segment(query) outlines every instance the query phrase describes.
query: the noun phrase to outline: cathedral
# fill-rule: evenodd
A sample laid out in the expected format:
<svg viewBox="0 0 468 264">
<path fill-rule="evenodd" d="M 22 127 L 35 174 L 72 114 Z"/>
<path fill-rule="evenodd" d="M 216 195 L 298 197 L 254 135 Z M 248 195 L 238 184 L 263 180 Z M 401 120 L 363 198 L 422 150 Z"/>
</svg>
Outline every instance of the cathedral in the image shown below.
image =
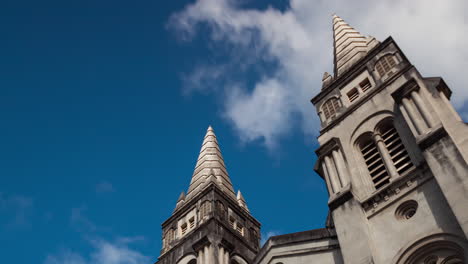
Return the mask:
<svg viewBox="0 0 468 264">
<path fill-rule="evenodd" d="M 321 91 L 311 99 L 321 120 L 321 126 L 318 141 L 320 146 L 316 151 L 318 158 L 314 168 L 327 186 L 329 212 L 324 228 L 270 237 L 261 248 L 260 241 L 260 223 L 252 215 L 240 191 L 235 192 L 225 165 L 215 133 L 210 126 L 207 130 L 187 193 L 181 193 L 171 216 L 163 223 L 163 245 L 157 264 L 342 264 L 455 264 L 468 263 L 468 125 L 462 121 L 450 102 L 451 91 L 441 77 L 423 77 L 390 36 L 381 42 L 372 37 L 364 36 L 335 14 L 333 18 L 334 48 L 334 74 L 324 73 Z"/>
</svg>

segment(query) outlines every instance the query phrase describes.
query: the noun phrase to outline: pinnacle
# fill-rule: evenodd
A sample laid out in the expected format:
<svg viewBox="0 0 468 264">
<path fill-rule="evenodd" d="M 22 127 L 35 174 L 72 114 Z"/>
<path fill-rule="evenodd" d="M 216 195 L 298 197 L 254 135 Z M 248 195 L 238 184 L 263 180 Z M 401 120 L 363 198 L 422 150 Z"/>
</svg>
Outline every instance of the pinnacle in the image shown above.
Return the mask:
<svg viewBox="0 0 468 264">
<path fill-rule="evenodd" d="M 333 16 L 334 49 L 334 55 L 335 77 L 339 75 L 351 67 L 358 60 L 367 54 L 367 52 L 377 44 L 374 38 L 365 37 L 362 34 L 352 27 L 340 17 L 335 14 Z"/>
<path fill-rule="evenodd" d="M 199 193 L 208 185 L 213 182 L 218 185 L 220 189 L 233 198 L 235 198 L 235 193 L 224 162 L 218 142 L 215 134 L 213 128 L 209 126 L 206 133 L 194 171 L 187 195 L 187 200 Z"/>
</svg>

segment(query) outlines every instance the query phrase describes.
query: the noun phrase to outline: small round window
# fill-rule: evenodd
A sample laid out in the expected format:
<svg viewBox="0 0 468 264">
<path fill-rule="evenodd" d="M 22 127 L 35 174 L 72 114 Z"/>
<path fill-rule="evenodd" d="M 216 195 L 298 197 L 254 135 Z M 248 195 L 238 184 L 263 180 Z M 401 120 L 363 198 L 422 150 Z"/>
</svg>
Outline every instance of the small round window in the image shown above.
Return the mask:
<svg viewBox="0 0 468 264">
<path fill-rule="evenodd" d="M 418 206 L 418 204 L 417 202 L 413 200 L 409 200 L 409 201 L 404 202 L 396 209 L 395 214 L 396 218 L 402 220 L 406 220 L 412 218 L 415 214 L 417 210 Z"/>
</svg>

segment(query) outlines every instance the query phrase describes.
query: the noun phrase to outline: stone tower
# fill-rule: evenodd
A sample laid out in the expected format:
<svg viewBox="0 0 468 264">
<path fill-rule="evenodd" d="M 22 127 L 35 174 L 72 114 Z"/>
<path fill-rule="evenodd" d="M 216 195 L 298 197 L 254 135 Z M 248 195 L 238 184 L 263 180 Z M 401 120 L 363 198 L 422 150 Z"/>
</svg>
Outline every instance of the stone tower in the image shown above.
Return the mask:
<svg viewBox="0 0 468 264">
<path fill-rule="evenodd" d="M 391 37 L 381 42 L 372 37 L 363 36 L 338 16 L 333 16 L 334 45 L 334 74 L 324 74 L 321 92 L 312 99 L 321 120 L 321 129 L 318 139 L 320 146 L 317 150 L 318 159 L 315 169 L 326 182 L 329 193 L 329 206 L 342 254 L 344 263 L 466 263 L 468 227 L 468 127 L 460 118 L 450 102 L 451 91 L 441 77 L 423 77 L 407 58 Z"/>
<path fill-rule="evenodd" d="M 187 194 L 182 193 L 177 201 L 175 209 L 170 218 L 162 224 L 163 234 L 163 247 L 157 264 L 250 264 L 259 250 L 260 232 L 260 223 L 250 214 L 245 200 L 239 191 L 235 194 L 230 178 L 227 172 L 217 139 L 212 128 L 209 127 L 203 142 Z"/>
</svg>

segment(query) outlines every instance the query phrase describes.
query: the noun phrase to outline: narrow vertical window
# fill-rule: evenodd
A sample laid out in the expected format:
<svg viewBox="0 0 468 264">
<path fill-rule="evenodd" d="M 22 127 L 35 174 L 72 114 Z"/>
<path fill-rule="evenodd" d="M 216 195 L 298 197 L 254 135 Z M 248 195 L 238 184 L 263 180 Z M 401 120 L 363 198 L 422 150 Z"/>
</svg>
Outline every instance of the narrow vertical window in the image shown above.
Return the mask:
<svg viewBox="0 0 468 264">
<path fill-rule="evenodd" d="M 390 178 L 387 171 L 380 154 L 375 143 L 369 134 L 365 139 L 363 139 L 360 145 L 360 149 L 366 164 L 371 177 L 373 183 L 376 189 L 379 189 L 388 183 Z"/>
<path fill-rule="evenodd" d="M 216 206 L 219 214 L 223 219 L 225 216 L 225 208 L 222 202 L 221 201 L 217 201 Z"/>
<path fill-rule="evenodd" d="M 187 230 L 187 223 L 185 223 L 181 225 L 181 234 L 184 235 L 186 234 Z"/>
<path fill-rule="evenodd" d="M 408 170 L 413 167 L 411 160 L 408 153 L 405 148 L 394 126 L 390 122 L 381 127 L 380 130 L 386 147 L 391 157 L 393 163 L 399 175 L 401 175 Z"/>
<path fill-rule="evenodd" d="M 231 216 L 230 218 L 229 216 L 229 223 L 231 227 L 231 228 L 235 229 L 234 228 L 235 219 Z"/>
<path fill-rule="evenodd" d="M 236 227 L 236 231 L 243 236 L 244 234 L 244 229 L 242 225 L 238 223 L 237 223 Z"/>
<path fill-rule="evenodd" d="M 210 201 L 206 201 L 202 203 L 200 210 L 200 218 L 202 218 L 206 216 L 208 216 L 208 215 L 211 211 L 211 205 Z"/>
<path fill-rule="evenodd" d="M 251 242 L 256 243 L 258 242 L 258 236 L 257 232 L 254 228 L 250 228 L 250 230 L 249 234 Z"/>
<path fill-rule="evenodd" d="M 193 218 L 192 216 L 189 220 L 189 223 L 190 229 L 194 228 L 195 224 L 194 216 Z"/>
</svg>

